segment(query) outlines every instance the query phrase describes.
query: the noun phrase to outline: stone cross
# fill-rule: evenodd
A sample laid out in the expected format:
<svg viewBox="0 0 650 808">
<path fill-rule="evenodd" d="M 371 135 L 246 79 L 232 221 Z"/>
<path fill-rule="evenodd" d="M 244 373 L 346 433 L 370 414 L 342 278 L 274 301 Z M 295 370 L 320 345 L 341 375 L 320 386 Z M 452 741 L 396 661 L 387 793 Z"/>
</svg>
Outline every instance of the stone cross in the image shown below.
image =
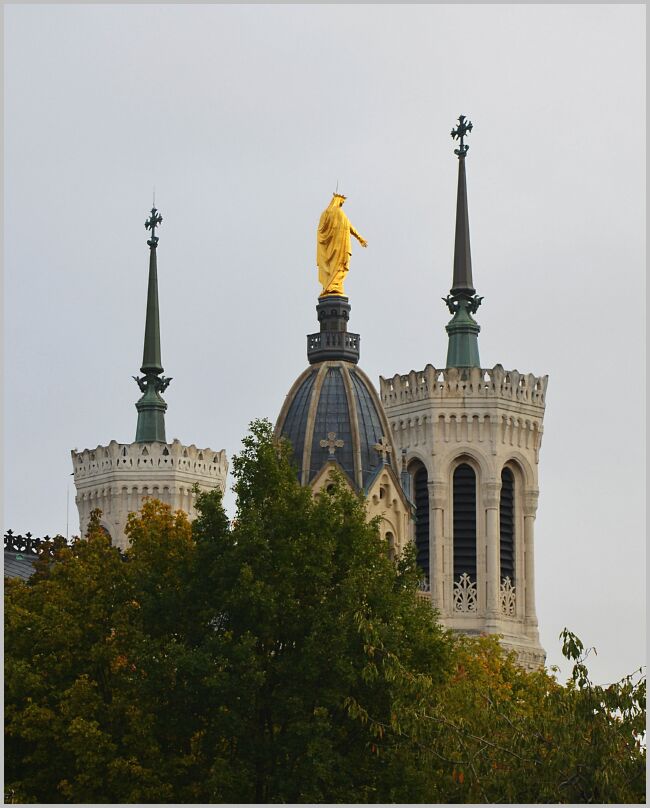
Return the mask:
<svg viewBox="0 0 650 808">
<path fill-rule="evenodd" d="M 392 452 L 392 448 L 386 441 L 385 436 L 382 436 L 379 443 L 375 444 L 373 448 L 381 454 L 382 458 L 382 462 L 387 463 L 387 455 Z"/>
<path fill-rule="evenodd" d="M 329 448 L 329 457 L 334 457 L 336 448 L 342 448 L 345 442 L 341 439 L 336 439 L 336 432 L 328 432 L 327 440 L 324 439 L 320 441 L 320 446 L 323 448 Z"/>
<path fill-rule="evenodd" d="M 155 228 L 162 223 L 162 217 L 154 206 L 151 210 L 151 217 L 145 221 L 145 227 L 147 230 L 151 229 L 151 239 L 147 242 L 150 247 L 157 246 L 158 238 L 155 234 Z"/>
</svg>

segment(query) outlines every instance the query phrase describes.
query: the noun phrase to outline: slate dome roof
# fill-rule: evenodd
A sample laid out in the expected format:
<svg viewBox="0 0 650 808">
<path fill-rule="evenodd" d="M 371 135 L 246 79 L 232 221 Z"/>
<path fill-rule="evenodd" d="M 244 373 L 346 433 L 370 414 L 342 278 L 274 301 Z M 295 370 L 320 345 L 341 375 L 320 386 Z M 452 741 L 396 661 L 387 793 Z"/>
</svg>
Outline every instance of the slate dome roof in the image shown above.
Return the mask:
<svg viewBox="0 0 650 808">
<path fill-rule="evenodd" d="M 382 454 L 374 446 L 380 443 L 391 443 L 390 430 L 377 393 L 369 378 L 351 362 L 336 360 L 311 365 L 296 381 L 288 394 L 276 426 L 276 434 L 291 441 L 299 471 L 300 480 L 303 485 L 310 483 L 330 458 L 329 448 L 320 446 L 321 440 L 327 440 L 329 433 L 335 433 L 335 441 L 343 440 L 343 445 L 335 448 L 334 458 L 359 489 L 365 489 L 383 464 Z M 387 457 L 387 461 L 395 471 L 395 459 L 392 451 Z"/>
</svg>

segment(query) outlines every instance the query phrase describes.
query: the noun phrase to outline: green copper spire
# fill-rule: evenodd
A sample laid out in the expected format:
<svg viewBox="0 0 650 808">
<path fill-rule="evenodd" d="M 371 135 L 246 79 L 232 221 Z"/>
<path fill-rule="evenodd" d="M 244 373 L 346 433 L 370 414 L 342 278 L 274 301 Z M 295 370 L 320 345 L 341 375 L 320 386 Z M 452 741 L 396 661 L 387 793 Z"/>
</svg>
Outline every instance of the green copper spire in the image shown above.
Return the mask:
<svg viewBox="0 0 650 808">
<path fill-rule="evenodd" d="M 135 442 L 166 441 L 164 416 L 167 406 L 161 395 L 172 379 L 161 376 L 163 369 L 161 362 L 157 272 L 157 250 L 158 238 L 155 234 L 156 227 L 162 223 L 162 217 L 154 206 L 151 210 L 151 216 L 145 223 L 146 229 L 151 229 L 151 237 L 147 242 L 150 248 L 149 275 L 143 357 L 141 372 L 144 376 L 134 378 L 143 394 L 136 404 L 138 418 Z"/>
<path fill-rule="evenodd" d="M 464 138 L 474 127 L 462 114 L 457 127 L 451 133 L 452 138 L 460 140 L 459 148 L 454 150 L 459 160 L 454 262 L 452 287 L 449 295 L 444 300 L 453 316 L 446 328 L 449 338 L 446 367 L 480 367 L 480 363 L 477 338 L 481 328 L 472 316 L 477 310 L 483 298 L 476 295 L 473 284 L 471 258 L 465 163 L 465 159 L 469 146 L 464 143 Z"/>
</svg>

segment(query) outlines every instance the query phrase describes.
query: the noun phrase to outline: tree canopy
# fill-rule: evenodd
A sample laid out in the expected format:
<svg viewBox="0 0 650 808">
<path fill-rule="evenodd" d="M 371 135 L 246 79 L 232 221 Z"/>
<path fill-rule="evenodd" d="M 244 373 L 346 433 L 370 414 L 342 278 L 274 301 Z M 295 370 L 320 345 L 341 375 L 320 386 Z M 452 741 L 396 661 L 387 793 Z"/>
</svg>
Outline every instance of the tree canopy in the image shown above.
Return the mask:
<svg viewBox="0 0 650 808">
<path fill-rule="evenodd" d="M 5 794 L 7 802 L 638 802 L 645 797 L 645 680 L 630 678 L 604 689 L 589 682 L 581 643 L 567 631 L 564 650 L 575 662 L 572 680 L 562 687 L 548 671 L 526 672 L 491 638 L 460 638 L 442 628 L 429 604 L 417 595 L 419 576 L 411 547 L 397 563 L 391 561 L 374 522 L 367 523 L 364 503 L 339 480 L 317 498 L 298 484 L 288 445 L 274 441 L 269 422 L 255 422 L 239 456 L 233 459 L 237 512 L 231 525 L 216 492 L 198 495 L 199 516 L 191 525 L 184 514 L 152 499 L 128 519 L 129 548 L 123 555 L 112 546 L 94 518 L 85 537 L 68 546 L 54 542 L 29 581 L 7 581 L 5 611 Z"/>
</svg>

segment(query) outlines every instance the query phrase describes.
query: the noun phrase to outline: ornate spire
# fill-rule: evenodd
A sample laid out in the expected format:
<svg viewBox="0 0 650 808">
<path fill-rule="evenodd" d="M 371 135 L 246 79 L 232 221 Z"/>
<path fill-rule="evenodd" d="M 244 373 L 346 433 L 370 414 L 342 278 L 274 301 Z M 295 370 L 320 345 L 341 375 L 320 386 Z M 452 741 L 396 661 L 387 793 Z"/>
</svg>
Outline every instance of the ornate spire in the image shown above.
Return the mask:
<svg viewBox="0 0 650 808">
<path fill-rule="evenodd" d="M 161 361 L 157 271 L 157 250 L 158 238 L 155 234 L 156 227 L 162 223 L 162 217 L 154 206 L 151 210 L 151 215 L 145 223 L 145 228 L 151 231 L 151 237 L 147 242 L 150 252 L 148 289 L 143 357 L 141 372 L 144 376 L 134 378 L 143 394 L 136 404 L 138 418 L 135 442 L 166 441 L 164 416 L 167 406 L 161 395 L 172 379 L 161 376 L 163 369 Z"/>
<path fill-rule="evenodd" d="M 472 316 L 477 310 L 483 298 L 476 295 L 473 284 L 471 258 L 465 163 L 465 157 L 470 147 L 463 140 L 473 128 L 473 124 L 461 114 L 457 127 L 451 131 L 452 138 L 460 141 L 458 148 L 454 150 L 459 162 L 453 280 L 449 295 L 443 299 L 454 316 L 446 328 L 449 338 L 446 367 L 480 367 L 477 336 L 481 328 Z"/>
</svg>

